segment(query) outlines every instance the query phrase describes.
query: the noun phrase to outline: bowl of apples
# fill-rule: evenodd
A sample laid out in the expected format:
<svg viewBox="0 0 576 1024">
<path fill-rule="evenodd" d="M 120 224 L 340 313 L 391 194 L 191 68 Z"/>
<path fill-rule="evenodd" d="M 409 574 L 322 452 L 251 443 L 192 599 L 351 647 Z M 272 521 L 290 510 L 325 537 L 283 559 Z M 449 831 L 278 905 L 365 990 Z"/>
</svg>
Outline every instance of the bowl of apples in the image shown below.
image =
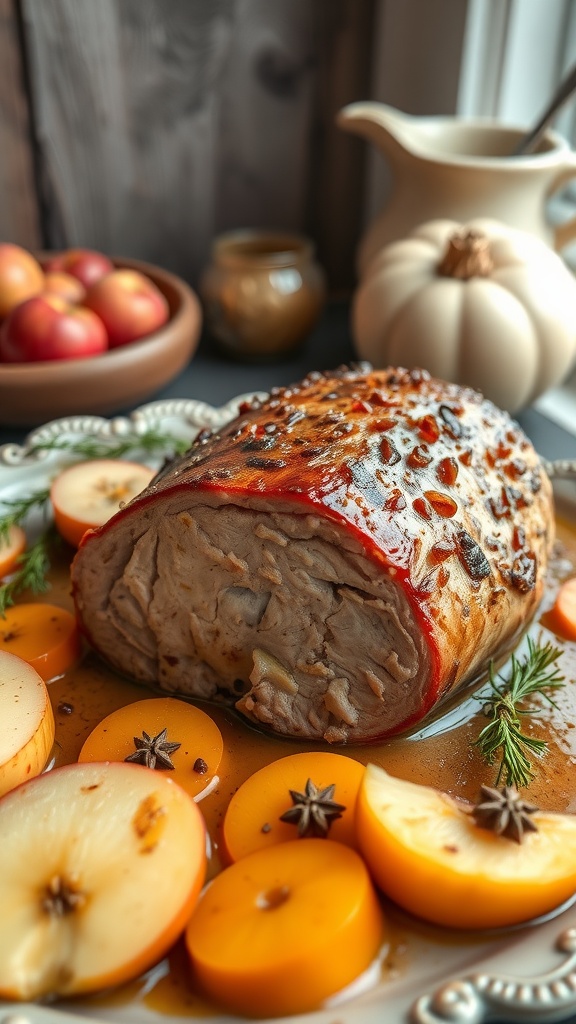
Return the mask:
<svg viewBox="0 0 576 1024">
<path fill-rule="evenodd" d="M 0 424 L 29 427 L 56 418 L 78 414 L 110 414 L 124 410 L 152 396 L 179 374 L 193 356 L 200 336 L 201 306 L 194 292 L 182 279 L 163 269 L 138 260 L 111 258 L 92 249 L 69 249 L 59 253 L 34 254 L 16 245 L 0 242 Z"/>
</svg>

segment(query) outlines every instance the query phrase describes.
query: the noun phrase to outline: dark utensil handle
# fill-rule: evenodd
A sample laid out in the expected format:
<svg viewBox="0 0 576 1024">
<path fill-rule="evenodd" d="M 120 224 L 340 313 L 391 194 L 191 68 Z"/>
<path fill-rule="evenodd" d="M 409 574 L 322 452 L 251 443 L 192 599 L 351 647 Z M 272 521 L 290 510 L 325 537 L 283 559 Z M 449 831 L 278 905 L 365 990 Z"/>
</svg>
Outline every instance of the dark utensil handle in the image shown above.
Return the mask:
<svg viewBox="0 0 576 1024">
<path fill-rule="evenodd" d="M 520 142 L 516 148 L 513 155 L 518 156 L 532 152 L 537 144 L 549 123 L 560 108 L 570 97 L 576 88 L 576 64 L 560 84 L 550 103 L 536 125 Z"/>
</svg>

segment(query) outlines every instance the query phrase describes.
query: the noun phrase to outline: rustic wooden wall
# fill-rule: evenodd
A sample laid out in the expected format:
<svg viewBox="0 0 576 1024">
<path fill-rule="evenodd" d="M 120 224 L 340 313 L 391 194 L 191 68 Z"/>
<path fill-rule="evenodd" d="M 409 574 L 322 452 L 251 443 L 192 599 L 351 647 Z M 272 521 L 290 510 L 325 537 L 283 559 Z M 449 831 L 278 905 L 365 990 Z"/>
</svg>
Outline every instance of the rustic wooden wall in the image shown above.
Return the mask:
<svg viewBox="0 0 576 1024">
<path fill-rule="evenodd" d="M 41 233 L 38 200 L 35 186 L 33 160 L 33 138 L 31 129 L 22 50 L 20 43 L 17 10 L 12 0 L 0 0 L 0 238 L 16 241 L 28 247 L 37 247 L 41 241 Z"/>
<path fill-rule="evenodd" d="M 207 260 L 213 235 L 237 227 L 270 227 L 300 230 L 312 236 L 334 291 L 349 290 L 355 282 L 354 251 L 366 221 L 387 197 L 386 168 L 365 142 L 335 127 L 335 113 L 348 102 L 372 97 L 415 113 L 454 112 L 458 90 L 459 63 L 469 0 L 0 0 L 0 236 L 33 247 L 91 246 L 118 255 L 140 257 L 173 269 L 194 284 Z"/>
<path fill-rule="evenodd" d="M 208 257 L 212 237 L 220 231 L 241 226 L 269 226 L 297 229 L 313 235 L 334 289 L 349 285 L 353 278 L 353 249 L 360 231 L 366 147 L 335 129 L 334 116 L 340 105 L 369 95 L 374 0 L 71 0 L 0 0 L 0 148 L 11 156 L 0 165 L 0 236 L 31 245 L 41 241 L 49 248 L 86 244 L 115 254 L 136 256 L 165 265 L 194 283 Z"/>
</svg>

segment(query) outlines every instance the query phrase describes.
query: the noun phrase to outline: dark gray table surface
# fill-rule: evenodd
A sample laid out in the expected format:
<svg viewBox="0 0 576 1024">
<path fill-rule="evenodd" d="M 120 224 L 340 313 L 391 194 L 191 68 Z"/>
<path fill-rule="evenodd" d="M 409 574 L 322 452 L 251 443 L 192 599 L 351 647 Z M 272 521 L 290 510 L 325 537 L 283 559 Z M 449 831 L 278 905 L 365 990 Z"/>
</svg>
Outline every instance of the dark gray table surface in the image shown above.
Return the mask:
<svg viewBox="0 0 576 1024">
<path fill-rule="evenodd" d="M 266 391 L 275 385 L 284 385 L 297 381 L 310 370 L 331 368 L 355 359 L 349 329 L 349 307 L 344 301 L 329 304 L 321 321 L 300 352 L 281 361 L 256 364 L 235 362 L 221 353 L 208 339 L 203 339 L 197 353 L 187 368 L 168 386 L 150 396 L 148 400 L 171 398 L 195 398 L 219 406 L 237 395 L 256 390 Z M 522 412 L 517 418 L 541 454 L 548 459 L 576 458 L 576 421 L 573 435 L 543 416 L 533 408 Z M 23 428 L 2 426 L 0 408 L 0 443 L 21 442 L 28 431 Z M 117 410 L 120 415 L 131 410 Z"/>
</svg>

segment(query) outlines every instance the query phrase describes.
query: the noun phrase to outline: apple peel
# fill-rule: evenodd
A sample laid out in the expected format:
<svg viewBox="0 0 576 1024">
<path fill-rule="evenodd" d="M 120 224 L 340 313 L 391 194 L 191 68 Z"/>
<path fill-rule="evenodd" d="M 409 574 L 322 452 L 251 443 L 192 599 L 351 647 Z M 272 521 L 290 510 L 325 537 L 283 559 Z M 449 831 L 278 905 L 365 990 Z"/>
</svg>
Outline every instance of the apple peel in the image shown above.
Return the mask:
<svg viewBox="0 0 576 1024">
<path fill-rule="evenodd" d="M 149 277 L 136 269 L 122 268 L 109 273 L 94 284 L 88 291 L 84 302 L 85 306 L 99 316 L 106 329 L 111 349 L 125 345 L 147 336 L 162 327 L 169 320 L 170 310 L 166 297 Z"/>
<path fill-rule="evenodd" d="M 0 579 L 2 579 L 13 571 L 17 566 L 18 560 L 25 550 L 27 542 L 24 530 L 19 525 L 12 525 L 8 528 L 6 541 L 0 540 Z"/>
<path fill-rule="evenodd" d="M 2 726 L 0 733 L 0 797 L 21 783 L 38 775 L 44 768 L 49 758 L 54 741 L 55 727 L 52 707 L 45 683 L 36 670 L 21 658 L 8 652 L 0 651 L 0 719 Z"/>
</svg>

